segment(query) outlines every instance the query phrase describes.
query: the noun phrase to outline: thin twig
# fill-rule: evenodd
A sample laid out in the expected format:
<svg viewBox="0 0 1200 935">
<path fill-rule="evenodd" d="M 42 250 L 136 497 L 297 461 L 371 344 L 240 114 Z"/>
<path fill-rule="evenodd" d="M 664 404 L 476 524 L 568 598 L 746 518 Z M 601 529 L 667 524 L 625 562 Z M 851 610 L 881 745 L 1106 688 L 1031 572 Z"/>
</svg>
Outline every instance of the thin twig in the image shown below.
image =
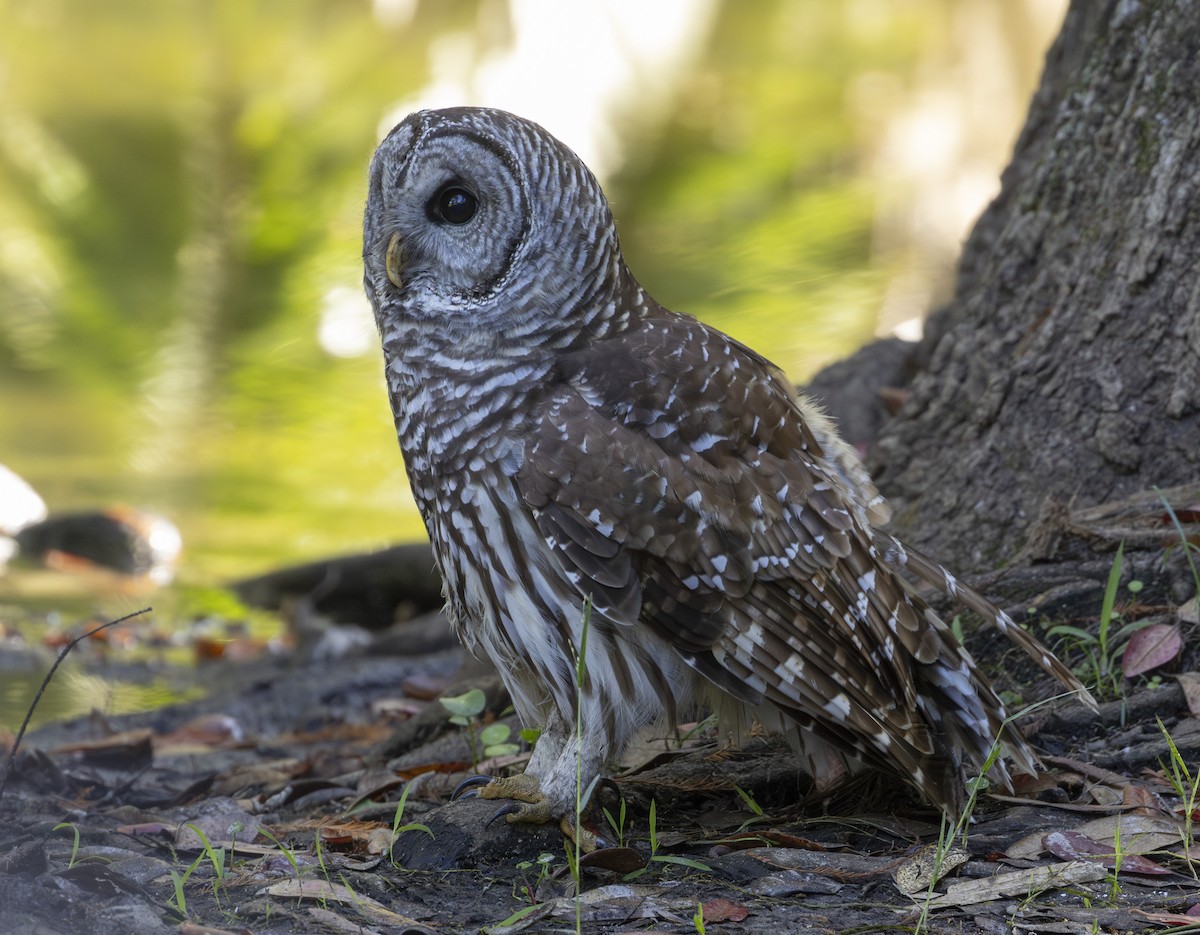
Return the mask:
<svg viewBox="0 0 1200 935">
<path fill-rule="evenodd" d="M 80 642 L 107 628 L 145 614 L 151 611 L 152 607 L 147 607 L 100 625 L 70 640 L 64 647 L 47 673 L 27 711 L 23 722 L 17 734 L 7 759 L 3 776 L 0 780 L 0 799 L 2 799 L 9 780 L 15 767 L 16 758 L 21 742 L 30 722 L 35 709 L 59 666 L 74 647 Z"/>
</svg>

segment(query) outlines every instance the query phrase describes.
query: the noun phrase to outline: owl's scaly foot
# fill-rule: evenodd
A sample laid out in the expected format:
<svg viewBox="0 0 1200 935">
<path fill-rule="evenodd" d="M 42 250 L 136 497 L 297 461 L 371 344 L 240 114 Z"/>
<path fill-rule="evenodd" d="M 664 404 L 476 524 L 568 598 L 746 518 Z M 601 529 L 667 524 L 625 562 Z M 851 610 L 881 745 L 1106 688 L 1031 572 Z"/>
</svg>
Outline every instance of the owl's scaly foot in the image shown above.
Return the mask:
<svg viewBox="0 0 1200 935">
<path fill-rule="evenodd" d="M 544 795 L 538 778 L 526 773 L 494 779 L 478 791 L 479 797 L 487 799 L 506 799 L 513 800 L 498 810 L 488 822 L 494 821 L 503 815 L 509 823 L 549 824 L 554 818 L 551 801 Z M 581 850 L 589 853 L 600 847 L 601 843 L 595 834 L 580 825 L 578 839 L 573 814 L 559 818 L 559 827 L 568 839 L 579 844 Z"/>
</svg>

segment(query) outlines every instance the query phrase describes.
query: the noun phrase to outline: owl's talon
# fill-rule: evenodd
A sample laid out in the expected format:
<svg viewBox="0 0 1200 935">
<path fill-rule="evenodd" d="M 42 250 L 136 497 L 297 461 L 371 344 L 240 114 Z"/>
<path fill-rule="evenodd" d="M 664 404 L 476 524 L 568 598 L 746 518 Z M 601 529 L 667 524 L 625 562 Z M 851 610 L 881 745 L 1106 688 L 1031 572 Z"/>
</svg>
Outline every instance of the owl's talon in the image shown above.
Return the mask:
<svg viewBox="0 0 1200 935">
<path fill-rule="evenodd" d="M 478 774 L 467 777 L 456 785 L 450 796 L 450 802 L 463 798 L 475 797 L 479 795 L 479 789 L 474 788 L 478 786 L 484 786 L 491 782 L 493 777 Z"/>
<path fill-rule="evenodd" d="M 514 802 L 508 802 L 498 808 L 489 819 L 485 822 L 485 826 L 489 826 L 501 817 L 505 816 L 518 814 L 524 806 L 520 803 Z"/>
<path fill-rule="evenodd" d="M 538 777 L 525 773 L 513 776 L 494 778 L 480 789 L 480 796 L 489 799 L 510 799 L 533 806 L 546 801 Z M 548 821 L 549 814 L 542 822 Z"/>
<path fill-rule="evenodd" d="M 570 841 L 578 843 L 581 851 L 585 853 L 591 853 L 603 847 L 609 846 L 605 840 L 580 824 L 578 839 L 576 835 L 576 827 L 572 816 L 564 816 L 560 821 L 560 828 L 565 837 Z"/>
</svg>

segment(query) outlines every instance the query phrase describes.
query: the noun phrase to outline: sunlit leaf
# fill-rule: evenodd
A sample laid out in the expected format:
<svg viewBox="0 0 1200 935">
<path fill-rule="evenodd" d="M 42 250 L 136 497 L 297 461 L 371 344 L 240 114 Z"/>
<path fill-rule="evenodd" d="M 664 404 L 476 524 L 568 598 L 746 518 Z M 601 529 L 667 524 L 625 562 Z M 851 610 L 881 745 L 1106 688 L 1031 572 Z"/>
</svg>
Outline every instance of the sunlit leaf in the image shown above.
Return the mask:
<svg viewBox="0 0 1200 935">
<path fill-rule="evenodd" d="M 448 711 L 457 716 L 465 718 L 475 717 L 483 711 L 486 705 L 486 696 L 482 690 L 475 688 L 461 695 L 455 696 L 444 696 L 438 700 Z"/>
</svg>

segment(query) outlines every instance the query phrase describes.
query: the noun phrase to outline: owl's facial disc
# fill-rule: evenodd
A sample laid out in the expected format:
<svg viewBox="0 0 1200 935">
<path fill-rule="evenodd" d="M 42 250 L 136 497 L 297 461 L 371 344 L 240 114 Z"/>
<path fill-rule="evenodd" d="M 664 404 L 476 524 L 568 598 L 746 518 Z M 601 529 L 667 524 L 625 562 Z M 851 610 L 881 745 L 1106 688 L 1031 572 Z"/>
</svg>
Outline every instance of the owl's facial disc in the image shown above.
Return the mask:
<svg viewBox="0 0 1200 935">
<path fill-rule="evenodd" d="M 509 271 L 526 235 L 529 207 L 520 173 L 514 169 L 514 157 L 504 145 L 451 123 L 442 123 L 413 139 L 400 135 L 384 143 L 378 165 L 381 198 L 385 211 L 382 265 L 388 281 L 405 294 L 410 308 L 444 308 L 447 301 L 455 305 L 470 304 L 475 315 L 481 302 L 492 294 Z"/>
</svg>

